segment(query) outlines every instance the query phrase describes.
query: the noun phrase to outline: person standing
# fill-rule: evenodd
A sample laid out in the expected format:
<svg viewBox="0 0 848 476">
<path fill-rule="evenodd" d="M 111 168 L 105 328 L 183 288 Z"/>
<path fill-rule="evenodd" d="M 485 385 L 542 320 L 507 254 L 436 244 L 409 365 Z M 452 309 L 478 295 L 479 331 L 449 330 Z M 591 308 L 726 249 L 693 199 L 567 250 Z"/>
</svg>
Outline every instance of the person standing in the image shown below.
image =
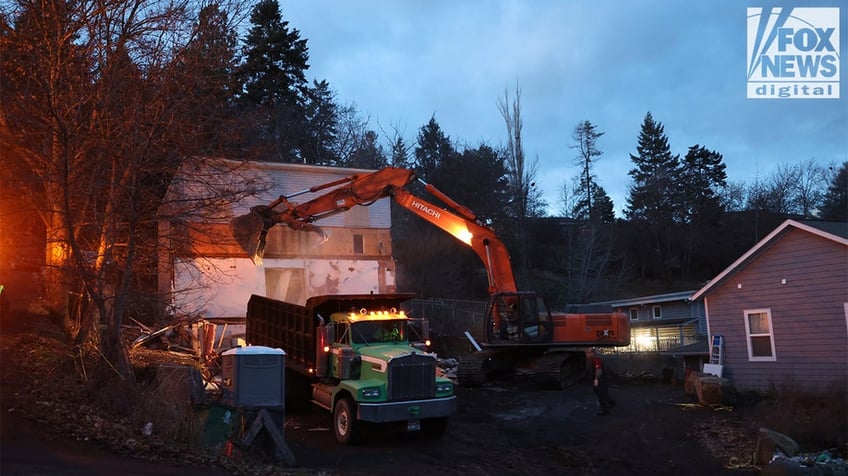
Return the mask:
<svg viewBox="0 0 848 476">
<path fill-rule="evenodd" d="M 599 416 L 605 416 L 609 414 L 611 409 L 615 406 L 616 402 L 609 397 L 609 377 L 604 368 L 604 364 L 593 347 L 587 353 L 587 359 L 592 372 L 591 376 L 593 380 L 593 390 L 597 398 L 600 409 Z"/>
</svg>

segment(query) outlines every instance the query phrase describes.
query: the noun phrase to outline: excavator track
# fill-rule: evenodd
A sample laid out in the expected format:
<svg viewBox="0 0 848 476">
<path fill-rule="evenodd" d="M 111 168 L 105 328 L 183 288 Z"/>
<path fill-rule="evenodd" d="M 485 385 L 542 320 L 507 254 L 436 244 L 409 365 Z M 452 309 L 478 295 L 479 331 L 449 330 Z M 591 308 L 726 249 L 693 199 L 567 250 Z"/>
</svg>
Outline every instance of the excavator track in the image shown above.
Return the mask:
<svg viewBox="0 0 848 476">
<path fill-rule="evenodd" d="M 479 387 L 496 376 L 509 373 L 512 369 L 512 359 L 509 358 L 509 353 L 498 349 L 487 349 L 463 356 L 460 361 L 457 371 L 457 377 L 460 385 L 468 387 Z"/>
<path fill-rule="evenodd" d="M 536 384 L 539 388 L 560 390 L 570 387 L 586 376 L 586 366 L 583 352 L 555 351 L 550 351 L 545 354 L 536 362 L 535 373 L 535 378 Z"/>
</svg>

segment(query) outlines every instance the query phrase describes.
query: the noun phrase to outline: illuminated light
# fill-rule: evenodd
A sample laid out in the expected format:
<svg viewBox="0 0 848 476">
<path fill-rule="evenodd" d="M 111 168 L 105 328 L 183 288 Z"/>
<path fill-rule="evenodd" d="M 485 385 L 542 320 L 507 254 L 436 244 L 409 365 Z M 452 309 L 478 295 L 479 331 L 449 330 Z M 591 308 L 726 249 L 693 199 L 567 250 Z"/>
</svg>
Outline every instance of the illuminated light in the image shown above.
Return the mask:
<svg viewBox="0 0 848 476">
<path fill-rule="evenodd" d="M 426 340 L 425 341 L 425 345 L 428 347 L 432 346 L 431 345 L 431 341 L 428 339 Z"/>
<path fill-rule="evenodd" d="M 637 348 L 643 349 L 650 348 L 655 348 L 655 340 L 653 337 L 645 335 L 641 335 L 635 337 Z"/>
<path fill-rule="evenodd" d="M 394 307 L 390 310 L 383 310 L 369 311 L 363 308 L 359 313 L 351 312 L 347 314 L 347 318 L 351 322 L 366 320 L 381 320 L 404 319 L 408 319 L 408 316 L 402 311 L 397 311 Z"/>
<path fill-rule="evenodd" d="M 470 246 L 473 235 L 468 229 L 464 223 L 460 223 L 448 230 L 447 229 L 448 233 L 455 237 L 464 243 Z"/>
<path fill-rule="evenodd" d="M 67 261 L 69 254 L 67 251 L 67 245 L 63 243 L 59 242 L 53 242 L 48 244 L 48 258 L 51 263 L 62 263 Z"/>
<path fill-rule="evenodd" d="M 325 346 L 324 345 L 323 350 L 325 353 L 329 353 L 330 351 L 330 346 Z"/>
</svg>

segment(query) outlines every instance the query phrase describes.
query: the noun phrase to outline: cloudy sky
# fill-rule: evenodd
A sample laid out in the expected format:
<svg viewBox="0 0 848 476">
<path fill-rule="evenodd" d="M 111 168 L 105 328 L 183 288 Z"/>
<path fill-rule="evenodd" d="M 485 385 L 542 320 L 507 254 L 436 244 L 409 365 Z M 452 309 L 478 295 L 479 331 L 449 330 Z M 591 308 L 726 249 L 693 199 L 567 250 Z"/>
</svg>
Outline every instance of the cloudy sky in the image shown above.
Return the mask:
<svg viewBox="0 0 848 476">
<path fill-rule="evenodd" d="M 604 134 L 597 144 L 604 154 L 597 159 L 595 172 L 620 214 L 625 202 L 640 127 L 647 112 L 663 124 L 673 153 L 684 155 L 689 147 L 698 143 L 723 154 L 730 181 L 749 184 L 776 171 L 779 166 L 813 159 L 824 165 L 848 161 L 848 74 L 843 73 L 847 62 L 838 58 L 840 99 L 747 99 L 747 45 L 748 32 L 747 7 L 776 6 L 838 6 L 841 28 L 828 38 L 838 53 L 848 51 L 848 2 L 782 2 L 693 0 L 686 1 L 468 0 L 280 0 L 283 17 L 308 40 L 310 59 L 309 79 L 328 80 L 340 104 L 355 104 L 375 131 L 400 129 L 409 145 L 414 143 L 419 129 L 433 116 L 453 142 L 474 147 L 483 142 L 496 147 L 506 143 L 506 128 L 497 103 L 520 88 L 525 152 L 529 160 L 538 160 L 537 182 L 553 213 L 560 208 L 560 188 L 577 174 L 572 134 L 576 124 L 588 119 Z"/>
</svg>

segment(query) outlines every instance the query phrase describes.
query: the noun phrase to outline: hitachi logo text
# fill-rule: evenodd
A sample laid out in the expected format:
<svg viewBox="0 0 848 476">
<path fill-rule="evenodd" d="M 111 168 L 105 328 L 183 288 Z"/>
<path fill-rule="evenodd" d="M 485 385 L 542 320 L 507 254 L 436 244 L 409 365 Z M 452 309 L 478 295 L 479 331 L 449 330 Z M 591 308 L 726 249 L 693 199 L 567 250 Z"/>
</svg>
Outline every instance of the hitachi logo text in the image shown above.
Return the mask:
<svg viewBox="0 0 848 476">
<path fill-rule="evenodd" d="M 437 211 L 421 203 L 416 201 L 411 202 L 412 207 L 416 208 L 427 214 L 435 218 L 440 218 L 441 214 Z"/>
</svg>

